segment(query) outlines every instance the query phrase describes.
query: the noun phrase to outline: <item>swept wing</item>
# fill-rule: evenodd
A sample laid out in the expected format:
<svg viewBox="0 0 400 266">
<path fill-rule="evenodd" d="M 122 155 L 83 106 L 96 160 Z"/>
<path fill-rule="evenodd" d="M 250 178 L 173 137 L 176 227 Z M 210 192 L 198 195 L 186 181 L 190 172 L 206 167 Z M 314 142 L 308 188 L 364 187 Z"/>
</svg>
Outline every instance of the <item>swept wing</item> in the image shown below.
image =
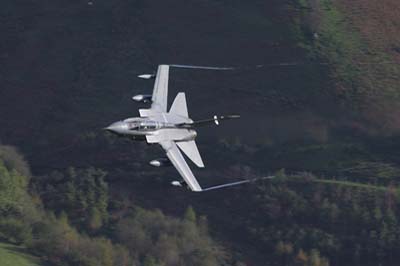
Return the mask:
<svg viewBox="0 0 400 266">
<path fill-rule="evenodd" d="M 152 96 L 152 102 L 151 109 L 154 111 L 163 112 L 167 112 L 168 89 L 169 73 L 169 66 L 167 65 L 159 65 L 158 68 Z"/>
<path fill-rule="evenodd" d="M 180 150 L 180 149 L 199 167 L 204 167 L 204 164 L 199 153 L 196 145 L 194 141 L 174 142 L 183 139 L 190 134 L 189 130 L 170 128 L 172 129 L 162 129 L 153 135 L 147 135 L 146 138 L 148 143 L 159 143 L 166 152 L 166 155 L 182 177 L 190 189 L 194 191 L 203 191 L 186 162 Z M 169 65 L 159 65 L 158 68 L 152 96 L 152 104 L 150 109 L 143 109 L 139 110 L 141 116 L 147 116 L 160 117 L 164 122 L 177 123 L 188 123 L 193 122 L 188 117 L 186 98 L 184 93 L 179 93 L 176 97 L 168 113 L 167 111 L 168 105 L 168 93 L 169 71 Z"/>
<path fill-rule="evenodd" d="M 191 170 L 187 164 L 183 156 L 174 141 L 164 141 L 160 143 L 163 148 L 166 152 L 166 155 L 182 177 L 191 190 L 197 192 L 202 191 L 202 189 L 193 174 Z"/>
</svg>

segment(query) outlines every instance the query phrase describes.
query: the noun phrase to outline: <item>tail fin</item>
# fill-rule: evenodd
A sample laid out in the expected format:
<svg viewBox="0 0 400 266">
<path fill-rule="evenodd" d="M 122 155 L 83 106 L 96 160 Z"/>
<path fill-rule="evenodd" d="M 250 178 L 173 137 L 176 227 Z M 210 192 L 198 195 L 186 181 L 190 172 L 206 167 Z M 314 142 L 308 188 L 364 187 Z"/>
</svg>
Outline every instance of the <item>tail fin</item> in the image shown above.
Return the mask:
<svg viewBox="0 0 400 266">
<path fill-rule="evenodd" d="M 185 117 L 188 117 L 188 112 L 186 100 L 185 93 L 181 92 L 179 93 L 178 93 L 169 111 L 169 113 L 171 113 Z"/>
</svg>

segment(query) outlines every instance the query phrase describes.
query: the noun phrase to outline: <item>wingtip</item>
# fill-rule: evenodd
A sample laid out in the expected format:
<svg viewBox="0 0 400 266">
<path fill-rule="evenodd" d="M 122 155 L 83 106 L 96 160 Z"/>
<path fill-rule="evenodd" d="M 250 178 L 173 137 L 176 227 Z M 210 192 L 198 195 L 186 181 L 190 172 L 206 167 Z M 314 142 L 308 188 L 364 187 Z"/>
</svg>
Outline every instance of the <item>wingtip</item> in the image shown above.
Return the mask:
<svg viewBox="0 0 400 266">
<path fill-rule="evenodd" d="M 192 189 L 193 192 L 201 192 L 204 190 L 200 187 L 198 188 Z"/>
</svg>

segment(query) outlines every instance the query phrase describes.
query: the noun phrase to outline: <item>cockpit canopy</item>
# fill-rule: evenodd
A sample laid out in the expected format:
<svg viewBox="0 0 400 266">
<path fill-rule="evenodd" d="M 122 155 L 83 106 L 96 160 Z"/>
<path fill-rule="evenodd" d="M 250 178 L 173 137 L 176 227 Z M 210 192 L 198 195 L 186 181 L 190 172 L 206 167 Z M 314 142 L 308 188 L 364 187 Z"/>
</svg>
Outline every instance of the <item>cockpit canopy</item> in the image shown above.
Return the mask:
<svg viewBox="0 0 400 266">
<path fill-rule="evenodd" d="M 128 125 L 128 129 L 131 130 L 154 130 L 158 128 L 158 123 L 154 121 L 138 119 L 131 119 L 127 121 L 126 121 Z"/>
</svg>

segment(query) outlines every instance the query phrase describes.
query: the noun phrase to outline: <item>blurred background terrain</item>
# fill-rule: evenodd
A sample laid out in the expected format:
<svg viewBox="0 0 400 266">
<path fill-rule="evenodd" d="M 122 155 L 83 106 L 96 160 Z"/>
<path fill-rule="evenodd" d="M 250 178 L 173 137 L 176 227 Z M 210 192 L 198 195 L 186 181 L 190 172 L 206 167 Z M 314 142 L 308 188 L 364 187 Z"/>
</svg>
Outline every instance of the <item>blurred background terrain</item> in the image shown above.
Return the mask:
<svg viewBox="0 0 400 266">
<path fill-rule="evenodd" d="M 19 180 L 15 185 L 20 197 L 12 198 L 13 193 L 4 188 L 0 211 L 5 218 L 0 224 L 0 232 L 15 230 L 22 233 L 17 240 L 3 232 L 2 239 L 24 245 L 35 254 L 54 265 L 187 265 L 398 265 L 400 244 L 399 208 L 400 154 L 399 121 L 400 49 L 400 8 L 395 1 L 287 0 L 250 1 L 200 0 L 178 1 L 133 0 L 93 1 L 40 1 L 18 0 L 5 2 L 0 11 L 2 37 L 0 41 L 0 131 L 3 184 Z M 138 115 L 137 108 L 146 106 L 131 101 L 133 95 L 151 93 L 154 82 L 137 79 L 136 75 L 155 71 L 158 64 L 188 64 L 214 66 L 235 66 L 238 70 L 220 71 L 173 69 L 170 73 L 170 102 L 179 91 L 186 91 L 190 116 L 194 119 L 207 118 L 215 114 L 240 113 L 242 118 L 214 128 L 199 129 L 197 142 L 207 168 L 193 170 L 203 187 L 271 174 L 278 175 L 276 182 L 265 181 L 245 186 L 199 194 L 177 189 L 168 184 L 178 176 L 174 169 L 153 169 L 147 162 L 163 155 L 158 147 L 116 138 L 100 130 L 116 120 Z M 69 233 L 56 239 L 60 248 L 50 249 L 45 237 L 56 235 L 61 230 Z M 18 217 L 26 217 L 17 226 Z"/>
</svg>

